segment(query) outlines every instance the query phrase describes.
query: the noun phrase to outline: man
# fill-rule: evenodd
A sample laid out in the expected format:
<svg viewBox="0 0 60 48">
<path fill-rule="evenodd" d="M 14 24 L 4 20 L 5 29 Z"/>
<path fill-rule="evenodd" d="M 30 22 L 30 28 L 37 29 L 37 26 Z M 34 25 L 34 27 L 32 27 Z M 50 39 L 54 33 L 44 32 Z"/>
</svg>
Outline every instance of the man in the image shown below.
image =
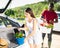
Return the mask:
<svg viewBox="0 0 60 48">
<path fill-rule="evenodd" d="M 50 24 L 55 25 L 53 24 L 58 22 L 58 17 L 54 10 L 54 5 L 55 4 L 51 3 L 50 2 L 48 10 L 45 10 L 42 14 L 41 18 L 43 21 L 43 22 L 48 24 L 49 25 Z M 51 32 L 47 34 L 48 38 L 48 42 L 49 48 L 50 48 L 51 43 L 52 39 L 52 29 L 54 28 L 51 28 Z M 47 33 L 42 33 L 42 37 L 44 41 L 44 38 L 46 34 Z M 47 31 L 48 33 L 48 30 Z"/>
</svg>

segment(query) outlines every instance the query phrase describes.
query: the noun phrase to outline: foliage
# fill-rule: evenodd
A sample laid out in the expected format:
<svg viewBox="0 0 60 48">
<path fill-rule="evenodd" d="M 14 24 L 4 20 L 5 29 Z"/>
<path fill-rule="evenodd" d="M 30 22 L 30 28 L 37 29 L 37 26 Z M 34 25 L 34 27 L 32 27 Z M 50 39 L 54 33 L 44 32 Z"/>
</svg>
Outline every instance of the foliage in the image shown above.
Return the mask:
<svg viewBox="0 0 60 48">
<path fill-rule="evenodd" d="M 4 13 L 8 16 L 13 16 L 22 18 L 26 18 L 24 16 L 24 10 L 28 7 L 32 8 L 33 12 L 34 12 L 35 16 L 39 17 L 40 15 L 40 14 L 44 8 L 46 3 L 47 6 L 47 3 L 45 2 L 37 2 L 39 3 L 29 4 L 24 6 L 18 7 L 11 9 L 9 9 Z"/>
<path fill-rule="evenodd" d="M 32 9 L 34 13 L 35 17 L 40 17 L 40 13 L 41 15 L 42 11 L 45 11 L 43 10 L 48 8 L 48 3 L 46 2 L 37 2 L 39 3 L 30 4 L 23 6 L 10 9 L 9 9 L 4 13 L 8 16 L 10 16 L 14 18 L 25 18 L 24 14 L 24 10 L 28 7 L 32 8 Z M 55 8 L 56 12 L 57 10 L 60 11 L 60 4 L 59 6 L 56 2 L 54 10 Z"/>
<path fill-rule="evenodd" d="M 55 8 L 53 8 L 57 11 L 60 11 L 60 4 L 58 3 L 56 3 L 55 6 Z"/>
<path fill-rule="evenodd" d="M 5 12 L 5 13 L 7 16 L 14 15 L 14 10 L 10 9 Z"/>
</svg>

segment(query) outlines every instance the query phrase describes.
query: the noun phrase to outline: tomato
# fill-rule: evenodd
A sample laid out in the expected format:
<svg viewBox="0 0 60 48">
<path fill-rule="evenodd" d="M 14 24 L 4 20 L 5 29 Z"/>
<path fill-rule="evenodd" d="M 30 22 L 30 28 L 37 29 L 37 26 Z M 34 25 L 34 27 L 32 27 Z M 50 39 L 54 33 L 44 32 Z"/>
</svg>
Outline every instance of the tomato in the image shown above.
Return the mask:
<svg viewBox="0 0 60 48">
<path fill-rule="evenodd" d="M 39 25 L 44 26 L 44 24 L 41 24 Z"/>
</svg>

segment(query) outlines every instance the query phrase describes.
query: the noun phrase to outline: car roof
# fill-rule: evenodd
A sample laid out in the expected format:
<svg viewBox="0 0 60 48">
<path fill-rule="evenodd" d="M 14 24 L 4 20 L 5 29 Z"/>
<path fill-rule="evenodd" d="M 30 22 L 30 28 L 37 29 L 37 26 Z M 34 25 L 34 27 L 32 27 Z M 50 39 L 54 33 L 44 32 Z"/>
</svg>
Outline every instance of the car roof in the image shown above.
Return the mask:
<svg viewBox="0 0 60 48">
<path fill-rule="evenodd" d="M 0 17 L 8 17 L 6 15 L 2 13 L 1 15 L 0 13 Z"/>
<path fill-rule="evenodd" d="M 55 11 L 56 13 L 60 13 L 60 11 Z"/>
</svg>

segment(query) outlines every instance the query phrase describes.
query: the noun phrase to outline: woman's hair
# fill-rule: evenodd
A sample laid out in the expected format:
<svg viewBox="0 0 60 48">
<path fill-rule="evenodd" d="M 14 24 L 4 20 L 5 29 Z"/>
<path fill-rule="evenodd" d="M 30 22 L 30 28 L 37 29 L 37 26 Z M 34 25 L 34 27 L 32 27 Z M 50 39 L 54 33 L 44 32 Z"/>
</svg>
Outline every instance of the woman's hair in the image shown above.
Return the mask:
<svg viewBox="0 0 60 48">
<path fill-rule="evenodd" d="M 36 18 L 35 17 L 31 8 L 27 8 L 25 11 L 25 12 L 29 13 L 32 18 Z"/>
</svg>

